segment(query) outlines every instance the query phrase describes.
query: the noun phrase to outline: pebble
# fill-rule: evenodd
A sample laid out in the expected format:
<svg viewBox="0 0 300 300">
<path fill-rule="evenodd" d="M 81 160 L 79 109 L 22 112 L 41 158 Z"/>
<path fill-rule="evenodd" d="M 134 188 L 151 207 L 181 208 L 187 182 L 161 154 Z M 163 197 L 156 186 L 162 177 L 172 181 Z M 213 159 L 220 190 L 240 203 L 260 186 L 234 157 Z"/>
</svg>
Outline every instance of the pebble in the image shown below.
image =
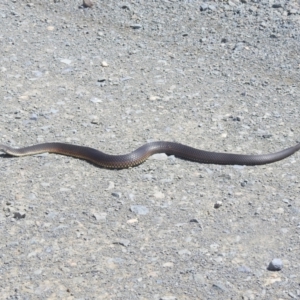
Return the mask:
<svg viewBox="0 0 300 300">
<path fill-rule="evenodd" d="M 289 12 L 287 13 L 292 14 L 298 14 L 298 10 L 296 9 L 291 9 L 287 11 Z"/>
<path fill-rule="evenodd" d="M 212 286 L 212 288 L 218 290 L 222 292 L 226 292 L 227 290 L 224 286 L 223 284 L 219 283 L 214 283 Z"/>
<path fill-rule="evenodd" d="M 138 29 L 142 28 L 142 25 L 140 24 L 133 24 L 129 26 L 133 29 Z"/>
<path fill-rule="evenodd" d="M 200 11 L 206 11 L 208 9 L 209 5 L 205 3 L 204 3 L 200 5 Z"/>
<path fill-rule="evenodd" d="M 268 268 L 266 268 L 270 271 L 280 271 L 283 267 L 283 263 L 281 259 L 276 258 L 274 259 L 270 262 Z"/>
<path fill-rule="evenodd" d="M 190 221 L 188 222 L 194 223 L 198 223 L 200 222 L 196 219 L 190 219 Z"/>
<path fill-rule="evenodd" d="M 102 103 L 102 100 L 96 97 L 94 97 L 90 99 L 91 102 L 96 103 Z"/>
<path fill-rule="evenodd" d="M 145 215 L 149 213 L 149 209 L 146 207 L 142 205 L 132 205 L 130 208 L 131 211 L 139 215 Z"/>
<path fill-rule="evenodd" d="M 91 124 L 96 124 L 97 125 L 101 123 L 101 122 L 98 116 L 92 116 Z"/>
<path fill-rule="evenodd" d="M 298 296 L 294 294 L 295 293 L 289 292 L 288 291 L 288 295 L 292 298 L 295 299 L 299 299 L 300 293 L 297 294 L 299 295 Z"/>
<path fill-rule="evenodd" d="M 123 3 L 119 6 L 123 9 L 131 10 L 131 8 L 130 4 L 126 3 Z"/>
<path fill-rule="evenodd" d="M 162 297 L 158 299 L 160 300 L 178 300 L 178 298 L 174 296 L 170 295 L 165 295 L 167 296 L 162 296 Z"/>
<path fill-rule="evenodd" d="M 142 175 L 142 178 L 145 180 L 152 180 L 153 179 L 153 175 L 149 174 L 146 174 Z"/>
<path fill-rule="evenodd" d="M 26 214 L 26 213 L 22 211 L 23 212 L 19 211 L 16 211 L 18 212 L 14 212 L 13 217 L 15 219 L 19 219 L 17 220 L 25 218 Z"/>
<path fill-rule="evenodd" d="M 122 199 L 122 193 L 120 192 L 112 192 L 111 194 L 112 196 L 120 199 L 121 197 Z"/>
<path fill-rule="evenodd" d="M 159 191 L 157 191 L 154 193 L 154 197 L 157 199 L 164 199 L 165 198 L 165 194 Z"/>
<path fill-rule="evenodd" d="M 242 266 L 238 268 L 238 271 L 244 273 L 251 273 L 252 272 L 250 268 L 246 266 Z"/>
<path fill-rule="evenodd" d="M 214 204 L 214 208 L 216 208 L 216 209 L 221 207 L 223 205 L 222 201 L 218 201 Z"/>
<path fill-rule="evenodd" d="M 72 60 L 68 59 L 61 59 L 60 61 L 65 64 L 70 65 L 72 62 Z"/>
<path fill-rule="evenodd" d="M 96 220 L 97 221 L 103 221 L 103 223 L 106 219 L 107 215 L 107 213 L 93 213 L 93 215 L 92 215 Z"/>
<path fill-rule="evenodd" d="M 36 121 L 38 118 L 36 114 L 32 114 L 30 117 L 30 120 L 32 120 Z"/>
<path fill-rule="evenodd" d="M 102 61 L 101 64 L 102 67 L 108 67 L 109 65 L 106 61 Z"/>
<path fill-rule="evenodd" d="M 168 159 L 168 155 L 167 155 L 164 153 L 157 153 L 159 154 L 155 154 L 149 157 L 150 160 L 157 160 L 161 161 L 166 160 Z"/>
<path fill-rule="evenodd" d="M 83 0 L 83 5 L 82 3 L 83 7 L 87 8 L 91 8 L 93 5 L 93 3 L 89 0 Z"/>
</svg>

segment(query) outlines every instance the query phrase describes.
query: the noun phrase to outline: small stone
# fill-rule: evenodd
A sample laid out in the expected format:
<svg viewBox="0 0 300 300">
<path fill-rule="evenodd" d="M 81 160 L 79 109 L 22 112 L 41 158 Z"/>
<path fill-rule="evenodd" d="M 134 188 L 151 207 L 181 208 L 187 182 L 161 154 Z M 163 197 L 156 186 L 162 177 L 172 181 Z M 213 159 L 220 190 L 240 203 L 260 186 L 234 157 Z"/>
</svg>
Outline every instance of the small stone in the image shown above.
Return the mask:
<svg viewBox="0 0 300 300">
<path fill-rule="evenodd" d="M 111 195 L 117 198 L 121 198 L 122 197 L 122 193 L 120 192 L 112 192 Z"/>
<path fill-rule="evenodd" d="M 25 218 L 26 214 L 24 211 L 16 211 L 18 212 L 14 212 L 13 218 L 18 220 L 24 218 Z"/>
<path fill-rule="evenodd" d="M 270 271 L 280 271 L 283 267 L 283 261 L 282 263 L 281 259 L 276 258 L 272 260 L 269 265 L 267 269 Z"/>
<path fill-rule="evenodd" d="M 138 219 L 131 219 L 126 222 L 128 224 L 133 224 L 138 222 Z"/>
<path fill-rule="evenodd" d="M 97 116 L 93 116 L 91 123 L 94 124 L 100 124 L 100 120 Z"/>
<path fill-rule="evenodd" d="M 110 190 L 114 188 L 115 186 L 114 182 L 110 181 L 109 180 L 109 184 L 108 187 L 104 190 Z"/>
<path fill-rule="evenodd" d="M 214 208 L 216 208 L 216 209 L 222 206 L 223 202 L 222 204 L 222 201 L 218 201 L 214 204 Z"/>
<path fill-rule="evenodd" d="M 138 29 L 142 28 L 142 25 L 140 24 L 133 24 L 129 26 L 133 29 Z"/>
<path fill-rule="evenodd" d="M 200 11 L 206 11 L 208 8 L 208 4 L 204 3 L 200 5 Z"/>
<path fill-rule="evenodd" d="M 109 66 L 107 62 L 106 61 L 102 61 L 101 64 L 102 67 L 108 67 Z"/>
<path fill-rule="evenodd" d="M 270 38 L 278 38 L 279 36 L 280 35 L 272 34 L 271 33 Z"/>
<path fill-rule="evenodd" d="M 131 10 L 131 8 L 129 4 L 127 3 L 123 3 L 119 6 L 123 9 Z"/>
<path fill-rule="evenodd" d="M 154 95 L 150 95 L 148 98 L 148 100 L 153 101 L 159 100 L 162 99 L 158 96 Z"/>
<path fill-rule="evenodd" d="M 272 135 L 270 134 L 263 134 L 262 137 L 266 139 L 272 137 Z"/>
<path fill-rule="evenodd" d="M 247 185 L 248 181 L 247 180 L 243 180 L 245 181 L 241 182 L 241 186 L 244 187 Z"/>
<path fill-rule="evenodd" d="M 94 97 L 90 99 L 91 102 L 96 103 L 100 103 L 103 101 L 101 99 Z"/>
<path fill-rule="evenodd" d="M 291 292 L 288 292 L 288 294 L 291 298 L 296 299 L 298 298 L 296 295 Z"/>
<path fill-rule="evenodd" d="M 194 223 L 198 223 L 200 222 L 196 219 L 191 219 L 190 222 Z"/>
<path fill-rule="evenodd" d="M 231 119 L 234 121 L 241 121 L 242 117 L 238 116 L 234 117 Z"/>
<path fill-rule="evenodd" d="M 65 64 L 69 65 L 73 62 L 69 59 L 61 59 L 60 61 Z"/>
<path fill-rule="evenodd" d="M 142 178 L 145 180 L 152 180 L 153 178 L 154 177 L 150 174 L 144 174 L 146 175 L 142 175 Z"/>
<path fill-rule="evenodd" d="M 174 300 L 178 299 L 178 298 L 174 296 L 169 295 L 167 296 L 163 296 L 159 299 L 162 300 Z"/>
<path fill-rule="evenodd" d="M 170 268 L 174 266 L 174 263 L 172 262 L 167 262 L 165 263 L 161 266 L 166 267 L 170 267 Z"/>
<path fill-rule="evenodd" d="M 33 272 L 35 274 L 33 275 L 38 275 L 42 274 L 43 270 L 44 269 L 39 269 Z"/>
<path fill-rule="evenodd" d="M 297 14 L 298 12 L 298 10 L 296 9 L 290 9 L 289 11 L 288 9 L 288 13 L 289 15 L 293 14 Z"/>
<path fill-rule="evenodd" d="M 148 158 L 151 160 L 159 160 L 163 161 L 161 160 L 166 160 L 168 159 L 168 155 L 167 155 L 164 153 L 159 153 L 155 154 Z"/>
<path fill-rule="evenodd" d="M 165 198 L 165 194 L 159 191 L 157 191 L 154 193 L 154 197 L 157 199 L 164 199 Z"/>
<path fill-rule="evenodd" d="M 250 268 L 245 266 L 242 266 L 238 268 L 238 271 L 244 273 L 251 273 L 251 269 Z"/>
<path fill-rule="evenodd" d="M 130 208 L 131 211 L 139 215 L 145 215 L 149 213 L 149 209 L 147 207 L 140 205 L 132 205 Z"/>
<path fill-rule="evenodd" d="M 93 213 L 93 215 L 92 215 L 95 219 L 95 220 L 99 222 L 101 221 L 105 221 L 106 219 L 107 213 Z"/>
<path fill-rule="evenodd" d="M 82 6 L 86 8 L 90 8 L 94 5 L 93 4 L 90 0 L 83 0 L 83 2 Z"/>
<path fill-rule="evenodd" d="M 224 292 L 227 290 L 222 284 L 218 283 L 214 283 L 212 286 L 214 289 Z"/>
<path fill-rule="evenodd" d="M 236 43 L 233 49 L 235 52 L 236 52 L 240 51 L 244 49 L 244 43 L 240 42 L 239 42 L 237 43 Z"/>
<path fill-rule="evenodd" d="M 33 113 L 30 118 L 30 120 L 32 120 L 36 121 L 38 117 L 37 116 L 37 115 Z"/>
</svg>

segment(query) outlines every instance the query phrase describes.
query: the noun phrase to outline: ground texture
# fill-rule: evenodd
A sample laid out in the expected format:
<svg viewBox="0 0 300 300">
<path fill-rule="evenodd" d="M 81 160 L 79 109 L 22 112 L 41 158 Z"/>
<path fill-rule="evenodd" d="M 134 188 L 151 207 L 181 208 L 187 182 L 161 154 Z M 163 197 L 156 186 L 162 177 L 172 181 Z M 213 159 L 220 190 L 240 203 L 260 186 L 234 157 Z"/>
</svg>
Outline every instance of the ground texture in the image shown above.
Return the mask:
<svg viewBox="0 0 300 300">
<path fill-rule="evenodd" d="M 269 153 L 294 145 L 300 138 L 299 126 L 300 88 L 300 3 L 296 1 L 249 0 L 207 1 L 95 1 L 93 8 L 85 8 L 76 0 L 46 1 L 2 0 L 0 4 L 0 143 L 21 147 L 38 143 L 56 141 L 90 146 L 111 154 L 127 153 L 149 141 L 162 140 L 179 142 L 205 150 L 251 154 Z M 17 158 L 0 155 L 0 280 L 1 299 L 153 299 L 157 300 L 192 299 L 300 299 L 299 235 L 300 231 L 300 152 L 286 159 L 270 165 L 255 167 L 204 165 L 160 155 L 137 167 L 118 171 L 99 168 L 82 160 L 54 154 Z M 275 258 L 279 259 L 280 272 L 268 271 L 268 265 Z"/>
</svg>

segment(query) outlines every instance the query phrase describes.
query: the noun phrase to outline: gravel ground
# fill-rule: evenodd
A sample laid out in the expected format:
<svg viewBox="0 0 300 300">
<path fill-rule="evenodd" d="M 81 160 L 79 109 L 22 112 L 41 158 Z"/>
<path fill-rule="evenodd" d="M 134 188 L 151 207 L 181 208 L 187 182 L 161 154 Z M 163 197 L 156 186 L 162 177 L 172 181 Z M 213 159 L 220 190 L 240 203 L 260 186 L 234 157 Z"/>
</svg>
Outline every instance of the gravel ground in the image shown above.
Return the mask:
<svg viewBox="0 0 300 300">
<path fill-rule="evenodd" d="M 108 153 L 120 154 L 129 152 L 148 141 L 159 140 L 176 141 L 205 150 L 251 154 L 268 153 L 294 145 L 299 140 L 300 74 L 300 1 L 247 0 L 211 1 L 132 0 L 127 2 L 94 0 L 93 8 L 83 8 L 80 1 L 70 0 L 39 1 L 4 0 L 0 2 L 1 42 L 0 73 L 0 142 L 18 147 L 49 141 L 66 142 L 94 147 Z M 0 155 L 0 224 L 1 232 L 0 253 L 1 299 L 300 299 L 299 235 L 300 231 L 300 152 L 286 159 L 270 165 L 253 167 L 205 165 L 161 155 L 137 167 L 118 171 L 99 168 L 82 160 L 54 154 L 17 158 Z"/>
</svg>

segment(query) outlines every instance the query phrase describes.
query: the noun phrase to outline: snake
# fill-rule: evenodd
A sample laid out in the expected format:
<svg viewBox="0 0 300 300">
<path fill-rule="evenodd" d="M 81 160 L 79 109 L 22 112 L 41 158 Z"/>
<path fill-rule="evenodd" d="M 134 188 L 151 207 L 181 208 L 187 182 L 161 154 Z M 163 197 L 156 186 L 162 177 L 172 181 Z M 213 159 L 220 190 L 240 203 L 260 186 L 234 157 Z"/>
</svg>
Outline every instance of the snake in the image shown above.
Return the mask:
<svg viewBox="0 0 300 300">
<path fill-rule="evenodd" d="M 128 154 L 120 155 L 110 155 L 93 148 L 65 143 L 53 142 L 38 144 L 21 148 L 14 148 L 6 145 L 0 144 L 0 151 L 11 156 L 19 157 L 39 154 L 44 153 L 54 153 L 74 157 L 88 161 L 100 167 L 116 169 L 122 169 L 137 166 L 145 161 L 154 154 L 163 153 L 191 161 L 208 164 L 229 165 L 244 165 L 251 166 L 268 164 L 279 161 L 288 157 L 300 150 L 300 143 L 275 153 L 254 155 L 250 155 L 205 151 L 175 142 L 161 141 L 147 143 Z"/>
</svg>

